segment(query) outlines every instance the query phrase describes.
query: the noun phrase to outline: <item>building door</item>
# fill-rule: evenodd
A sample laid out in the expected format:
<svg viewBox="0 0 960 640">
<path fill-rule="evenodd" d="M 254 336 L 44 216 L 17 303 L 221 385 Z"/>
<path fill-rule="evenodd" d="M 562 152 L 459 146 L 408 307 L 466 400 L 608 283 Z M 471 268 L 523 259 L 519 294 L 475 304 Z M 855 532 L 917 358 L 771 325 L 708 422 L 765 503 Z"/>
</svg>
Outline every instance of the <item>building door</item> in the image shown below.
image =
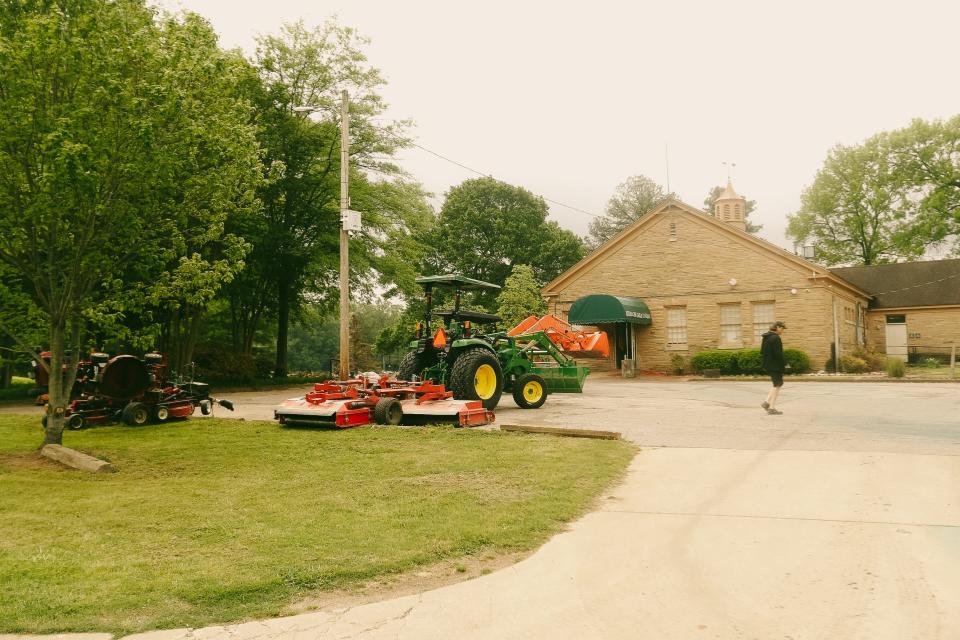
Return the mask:
<svg viewBox="0 0 960 640">
<path fill-rule="evenodd" d="M 886 346 L 886 355 L 890 358 L 897 358 L 907 362 L 908 357 L 907 340 L 907 328 L 905 315 L 887 315 L 885 328 Z"/>
</svg>

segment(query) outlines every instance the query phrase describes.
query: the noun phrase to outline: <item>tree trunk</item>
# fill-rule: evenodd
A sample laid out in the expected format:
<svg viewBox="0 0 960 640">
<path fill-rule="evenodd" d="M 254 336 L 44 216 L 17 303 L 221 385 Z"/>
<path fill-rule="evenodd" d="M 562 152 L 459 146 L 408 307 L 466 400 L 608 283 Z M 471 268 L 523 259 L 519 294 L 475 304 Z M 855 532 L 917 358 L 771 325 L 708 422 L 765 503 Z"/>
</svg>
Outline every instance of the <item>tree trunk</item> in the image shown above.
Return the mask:
<svg viewBox="0 0 960 640">
<path fill-rule="evenodd" d="M 276 349 L 276 358 L 274 372 L 274 377 L 279 379 L 287 377 L 287 359 L 289 319 L 291 302 L 290 297 L 291 283 L 283 272 L 278 281 L 278 327 Z"/>
<path fill-rule="evenodd" d="M 0 389 L 5 389 L 10 388 L 12 380 L 13 361 L 14 353 L 12 349 L 14 342 L 11 338 L 0 332 Z"/>
<path fill-rule="evenodd" d="M 63 372 L 66 331 L 64 323 L 52 322 L 50 329 L 50 368 L 48 374 L 48 403 L 45 408 L 45 419 L 43 445 L 52 444 L 62 444 L 62 437 L 65 421 L 65 412 L 69 399 L 69 389 L 65 389 L 65 382 Z"/>
</svg>

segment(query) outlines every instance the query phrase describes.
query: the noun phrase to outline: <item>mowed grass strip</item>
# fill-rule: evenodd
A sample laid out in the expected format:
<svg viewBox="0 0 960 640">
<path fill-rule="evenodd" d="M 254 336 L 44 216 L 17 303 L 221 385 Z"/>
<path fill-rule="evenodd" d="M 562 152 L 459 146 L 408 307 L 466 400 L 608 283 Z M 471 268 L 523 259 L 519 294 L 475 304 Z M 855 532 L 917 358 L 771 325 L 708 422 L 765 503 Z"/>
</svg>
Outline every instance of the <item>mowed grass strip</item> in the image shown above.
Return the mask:
<svg viewBox="0 0 960 640">
<path fill-rule="evenodd" d="M 520 551 L 538 547 L 567 522 L 586 511 L 603 489 L 622 476 L 635 450 L 629 443 L 435 427 L 406 429 L 371 427 L 342 430 L 281 428 L 274 423 L 200 419 L 137 428 L 112 426 L 65 433 L 64 444 L 112 462 L 118 474 L 93 474 L 64 470 L 36 456 L 41 436 L 36 416 L 0 416 L 0 632 L 38 633 L 92 631 L 127 633 L 160 628 L 194 627 L 278 615 L 286 605 L 320 591 L 357 585 L 374 578 L 472 554 Z"/>
</svg>

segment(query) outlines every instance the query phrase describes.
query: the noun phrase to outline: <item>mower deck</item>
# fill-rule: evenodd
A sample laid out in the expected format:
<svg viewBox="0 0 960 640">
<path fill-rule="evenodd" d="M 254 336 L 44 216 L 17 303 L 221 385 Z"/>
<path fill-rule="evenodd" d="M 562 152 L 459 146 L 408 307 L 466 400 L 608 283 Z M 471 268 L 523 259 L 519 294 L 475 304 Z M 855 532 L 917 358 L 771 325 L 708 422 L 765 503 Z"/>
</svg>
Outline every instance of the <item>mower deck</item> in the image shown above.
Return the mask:
<svg viewBox="0 0 960 640">
<path fill-rule="evenodd" d="M 455 400 L 444 387 L 427 381 L 417 383 L 393 380 L 384 375 L 374 384 L 363 378 L 340 381 L 330 381 L 315 384 L 314 389 L 302 397 L 288 399 L 273 412 L 280 424 L 326 425 L 344 428 L 374 423 L 385 424 L 425 424 L 437 422 L 453 422 L 462 427 L 487 425 L 495 420 L 494 413 L 485 409 L 480 401 Z"/>
</svg>

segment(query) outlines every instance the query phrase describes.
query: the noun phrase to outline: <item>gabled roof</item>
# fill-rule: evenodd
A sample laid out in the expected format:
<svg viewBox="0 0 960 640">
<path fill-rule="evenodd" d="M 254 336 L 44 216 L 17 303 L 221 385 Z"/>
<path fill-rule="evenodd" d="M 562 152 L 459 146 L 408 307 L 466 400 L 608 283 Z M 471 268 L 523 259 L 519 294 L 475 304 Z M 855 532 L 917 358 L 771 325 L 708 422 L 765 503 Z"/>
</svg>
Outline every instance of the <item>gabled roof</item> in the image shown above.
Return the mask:
<svg viewBox="0 0 960 640">
<path fill-rule="evenodd" d="M 827 269 L 793 254 L 773 244 L 719 220 L 697 208 L 672 197 L 668 197 L 649 213 L 642 216 L 636 221 L 545 286 L 541 291 L 544 296 L 555 295 L 571 280 L 581 272 L 603 260 L 641 233 L 667 211 L 678 210 L 691 215 L 699 223 L 712 227 L 719 233 L 732 237 L 745 244 L 766 253 L 771 257 L 794 267 L 801 273 L 812 279 L 826 279 L 832 283 L 843 287 L 858 295 L 869 297 L 867 293 L 853 284 L 834 275 Z"/>
<path fill-rule="evenodd" d="M 899 263 L 839 268 L 830 269 L 834 274 L 869 292 L 875 297 L 870 304 L 870 308 L 890 308 L 947 305 L 960 305 L 960 259 Z"/>
</svg>

